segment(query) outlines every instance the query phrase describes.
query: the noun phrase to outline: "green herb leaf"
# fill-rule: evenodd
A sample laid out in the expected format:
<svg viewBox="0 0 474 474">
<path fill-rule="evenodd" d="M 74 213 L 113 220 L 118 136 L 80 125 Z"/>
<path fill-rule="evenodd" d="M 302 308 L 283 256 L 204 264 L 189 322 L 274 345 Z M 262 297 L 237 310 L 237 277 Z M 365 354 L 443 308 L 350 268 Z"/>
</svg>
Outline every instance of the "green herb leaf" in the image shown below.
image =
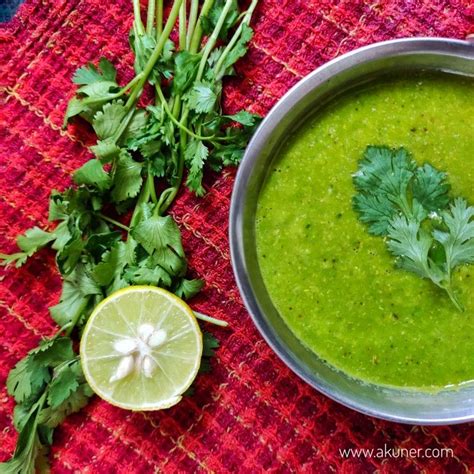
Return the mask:
<svg viewBox="0 0 474 474">
<path fill-rule="evenodd" d="M 105 81 L 109 81 L 116 82 L 116 71 L 113 65 L 106 58 L 101 58 L 99 64 L 99 69 L 91 63 L 78 69 L 75 73 L 72 80 L 75 84 L 84 85 L 92 84 L 96 82 Z"/>
<path fill-rule="evenodd" d="M 103 287 L 108 287 L 115 280 L 121 277 L 124 268 L 127 263 L 125 255 L 126 253 L 126 245 L 122 242 L 118 242 L 113 245 L 111 249 L 103 254 L 101 262 L 95 266 L 92 272 L 92 276 L 97 284 Z"/>
<path fill-rule="evenodd" d="M 50 375 L 46 367 L 41 367 L 35 362 L 34 357 L 28 355 L 17 363 L 15 367 L 10 372 L 7 381 L 7 385 L 8 393 L 14 397 L 17 403 L 22 403 L 28 399 L 36 396 L 41 390 L 45 383 L 49 381 Z"/>
<path fill-rule="evenodd" d="M 76 71 L 73 80 L 78 86 L 75 97 L 68 104 L 64 124 L 78 116 L 91 124 L 99 140 L 90 149 L 95 156 L 74 173 L 74 186 L 62 192 L 52 191 L 49 207 L 49 219 L 57 225 L 51 234 L 36 227 L 18 239 L 19 251 L 12 255 L 0 255 L 3 264 L 21 265 L 32 254 L 48 244 L 56 253 L 57 267 L 64 281 L 59 304 L 50 308 L 51 316 L 63 328 L 53 339 L 43 342 L 12 370 L 8 380 L 8 389 L 17 401 L 13 420 L 19 433 L 17 448 L 10 462 L 0 465 L 0 472 L 29 473 L 46 469 L 46 449 L 52 442 L 53 430 L 69 414 L 83 407 L 92 393 L 84 378 L 70 338 L 59 334 L 79 334 L 94 307 L 107 295 L 130 284 L 161 285 L 183 298 L 190 298 L 202 288 L 202 281 L 186 279 L 187 264 L 178 225 L 165 213 L 176 197 L 185 179 L 189 188 L 199 195 L 204 193 L 202 182 L 205 165 L 216 171 L 229 164 L 237 164 L 259 119 L 244 111 L 231 116 L 222 115 L 221 102 L 222 76 L 233 73 L 232 65 L 245 53 L 252 31 L 248 25 L 257 2 L 252 1 L 247 12 L 240 14 L 237 0 L 216 0 L 210 3 L 182 2 L 186 8 L 198 8 L 194 33 L 180 29 L 178 52 L 170 35 L 172 23 L 178 21 L 180 10 L 175 2 L 161 35 L 157 34 L 158 25 L 149 23 L 152 15 L 148 15 L 146 28 L 141 22 L 140 2 L 134 2 L 135 21 L 129 40 L 135 53 L 135 76 L 127 85 L 119 86 L 115 68 L 108 60 L 101 59 L 98 66 L 89 64 Z M 205 348 L 201 369 L 205 370 L 218 343 L 211 335 L 205 335 Z M 140 102 L 142 96 L 148 104 L 151 91 L 155 92 L 154 105 L 143 108 Z M 130 223 L 125 226 L 117 215 L 130 212 Z M 232 35 L 228 46 L 224 43 Z"/>
<path fill-rule="evenodd" d="M 85 311 L 91 299 L 91 295 L 101 295 L 102 293 L 100 288 L 94 280 L 91 274 L 83 264 L 79 264 L 70 275 L 66 276 L 64 280 L 60 301 L 58 304 L 50 308 L 50 312 L 53 319 L 61 326 L 76 321 Z"/>
<path fill-rule="evenodd" d="M 201 54 L 194 54 L 184 50 L 176 54 L 175 59 L 175 75 L 173 81 L 173 92 L 178 95 L 184 94 L 194 82 L 196 77 L 201 58 Z"/>
<path fill-rule="evenodd" d="M 416 165 L 404 148 L 393 150 L 387 147 L 378 147 L 370 146 L 366 149 L 363 160 L 359 163 L 359 169 L 353 177 L 354 184 L 359 193 L 354 198 L 353 202 L 355 210 L 360 214 L 361 221 L 369 225 L 369 231 L 375 235 L 387 235 L 390 219 L 400 211 L 407 216 L 413 215 L 407 199 L 408 186 L 414 174 Z"/>
<path fill-rule="evenodd" d="M 416 221 L 410 220 L 403 216 L 395 216 L 390 224 L 389 233 L 389 239 L 387 243 L 389 249 L 395 256 L 399 257 L 398 263 L 400 267 L 412 272 L 423 278 L 427 278 L 433 280 L 437 285 L 441 282 L 440 273 L 440 269 L 436 269 L 428 256 L 432 246 L 432 238 L 430 234 L 424 230 L 420 228 L 420 223 Z"/>
<path fill-rule="evenodd" d="M 200 373 L 206 373 L 210 371 L 210 360 L 215 354 L 215 349 L 219 348 L 219 343 L 217 339 L 213 335 L 206 331 L 203 331 L 203 351 L 200 369 L 199 370 Z"/>
<path fill-rule="evenodd" d="M 189 171 L 186 183 L 189 188 L 197 194 L 195 195 L 201 196 L 205 194 L 205 190 L 202 185 L 203 171 L 204 166 L 209 154 L 208 148 L 200 141 L 194 139 L 187 147 L 185 153 L 185 162 Z"/>
<path fill-rule="evenodd" d="M 172 285 L 172 279 L 169 273 L 163 268 L 153 264 L 153 260 L 149 259 L 139 267 L 129 267 L 126 272 L 124 278 L 132 285 L 150 285 L 168 288 Z"/>
<path fill-rule="evenodd" d="M 78 360 L 76 360 L 60 369 L 51 382 L 50 382 L 47 394 L 47 402 L 52 409 L 56 409 L 68 399 L 71 395 L 71 394 L 77 390 L 83 378 L 83 376 L 80 364 Z"/>
<path fill-rule="evenodd" d="M 150 255 L 156 250 L 161 251 L 173 250 L 177 255 L 184 257 L 184 253 L 181 242 L 181 238 L 179 229 L 177 225 L 170 216 L 153 216 L 140 222 L 132 231 L 133 236 L 144 248 Z"/>
<path fill-rule="evenodd" d="M 92 159 L 85 163 L 82 167 L 74 172 L 73 179 L 76 184 L 82 184 L 97 187 L 100 191 L 104 191 L 110 188 L 111 184 L 111 179 L 107 172 L 103 169 L 103 165 L 100 161 L 96 159 Z"/>
<path fill-rule="evenodd" d="M 48 407 L 41 411 L 39 420 L 44 425 L 51 428 L 55 428 L 57 426 L 69 415 L 80 410 L 87 405 L 89 399 L 94 393 L 87 383 L 81 383 L 75 391 L 71 392 L 67 399 L 64 400 L 61 404 L 54 408 Z"/>
<path fill-rule="evenodd" d="M 223 62 L 222 72 L 219 74 L 229 74 L 232 72 L 231 68 L 237 61 L 245 55 L 248 49 L 248 44 L 253 36 L 253 30 L 247 25 L 243 23 L 241 36 L 234 46 L 229 52 L 225 58 Z"/>
<path fill-rule="evenodd" d="M 117 162 L 117 166 L 113 178 L 113 185 L 111 194 L 113 201 L 118 202 L 137 196 L 140 191 L 142 185 L 143 179 L 141 174 L 143 165 L 144 164 L 136 162 L 129 153 L 125 151 L 122 151 Z"/>
<path fill-rule="evenodd" d="M 253 127 L 261 120 L 260 116 L 250 113 L 247 111 L 243 110 L 236 113 L 238 114 L 224 116 L 227 118 L 231 120 L 239 123 L 247 127 Z"/>
<path fill-rule="evenodd" d="M 452 287 L 452 272 L 458 265 L 474 263 L 474 208 L 467 205 L 465 200 L 458 198 L 450 205 L 449 210 L 443 210 L 448 204 L 450 187 L 445 173 L 439 171 L 428 164 L 418 168 L 404 149 L 392 150 L 387 147 L 368 147 L 354 177 L 354 183 L 358 191 L 353 200 L 354 208 L 359 214 L 360 221 L 368 225 L 369 232 L 375 235 L 388 236 L 387 245 L 392 254 L 397 257 L 398 266 L 423 278 L 429 279 L 437 286 L 446 291 L 456 307 L 462 311 L 462 306 Z M 441 252 L 438 243 L 443 247 Z"/>
<path fill-rule="evenodd" d="M 218 87 L 209 83 L 200 82 L 196 82 L 189 93 L 186 98 L 188 102 L 190 108 L 194 110 L 198 113 L 207 113 L 211 112 L 214 108 L 217 102 L 220 92 L 220 87 Z"/>
<path fill-rule="evenodd" d="M 56 238 L 55 233 L 49 233 L 35 226 L 31 229 L 27 230 L 24 234 L 17 237 L 17 245 L 23 251 L 11 255 L 1 254 L 0 255 L 1 264 L 7 266 L 15 263 L 17 268 L 26 262 L 27 258 L 31 256 Z"/>
<path fill-rule="evenodd" d="M 429 212 L 443 209 L 449 204 L 449 196 L 450 186 L 446 180 L 447 178 L 445 173 L 437 170 L 427 163 L 422 167 L 416 169 L 415 178 L 413 182 L 413 197 Z"/>
<path fill-rule="evenodd" d="M 93 125 L 95 131 L 98 137 L 102 140 L 113 138 L 119 129 L 127 111 L 122 102 L 120 101 L 109 103 L 104 105 L 103 109 L 96 114 L 94 118 Z"/>
<path fill-rule="evenodd" d="M 222 16 L 226 0 L 216 0 L 208 14 L 201 19 L 203 29 L 206 34 L 211 34 Z M 231 28 L 235 25 L 240 13 L 237 0 L 232 0 L 232 5 L 226 17 L 219 35 L 220 39 L 226 39 Z"/>
<path fill-rule="evenodd" d="M 188 280 L 184 278 L 182 278 L 176 287 L 173 292 L 179 297 L 185 300 L 187 300 L 198 294 L 204 285 L 203 281 L 199 279 Z"/>
<path fill-rule="evenodd" d="M 22 424 L 22 428 L 19 434 L 15 451 L 12 458 L 8 461 L 0 464 L 0 472 L 3 474 L 34 474 L 41 465 L 44 466 L 44 448 L 40 441 L 37 430 L 39 414 L 42 408 L 44 399 L 33 405 L 26 418 Z"/>
<path fill-rule="evenodd" d="M 446 265 L 450 272 L 457 266 L 464 264 L 469 264 L 474 262 L 474 221 L 472 220 L 474 216 L 474 207 L 468 206 L 465 200 L 461 198 L 457 198 L 450 206 L 449 210 L 442 212 L 442 219 L 448 229 L 447 232 L 435 229 L 433 233 L 434 238 L 443 245 L 446 257 Z"/>
</svg>

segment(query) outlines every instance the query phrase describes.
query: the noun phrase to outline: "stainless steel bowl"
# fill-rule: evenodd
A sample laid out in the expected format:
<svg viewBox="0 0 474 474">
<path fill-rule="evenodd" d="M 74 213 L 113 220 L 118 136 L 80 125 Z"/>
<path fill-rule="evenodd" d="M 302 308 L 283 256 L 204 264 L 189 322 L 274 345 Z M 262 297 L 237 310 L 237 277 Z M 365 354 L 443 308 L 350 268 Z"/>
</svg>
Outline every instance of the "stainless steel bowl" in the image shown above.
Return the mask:
<svg viewBox="0 0 474 474">
<path fill-rule="evenodd" d="M 474 43 L 447 39 L 420 38 L 397 40 L 379 43 L 359 49 L 334 60 L 319 68 L 297 84 L 280 100 L 267 116 L 252 139 L 239 169 L 232 197 L 230 219 L 230 239 L 232 262 L 239 289 L 245 304 L 260 332 L 279 357 L 299 376 L 319 391 L 342 404 L 366 414 L 389 420 L 417 424 L 444 424 L 459 423 L 474 420 L 474 386 L 469 385 L 453 390 L 446 390 L 433 394 L 383 387 L 359 381 L 329 366 L 300 342 L 284 323 L 271 301 L 262 279 L 257 258 L 255 232 L 255 215 L 257 199 L 268 169 L 286 137 L 305 120 L 337 95 L 379 77 L 399 74 L 403 71 L 431 70 L 474 77 Z"/>
</svg>

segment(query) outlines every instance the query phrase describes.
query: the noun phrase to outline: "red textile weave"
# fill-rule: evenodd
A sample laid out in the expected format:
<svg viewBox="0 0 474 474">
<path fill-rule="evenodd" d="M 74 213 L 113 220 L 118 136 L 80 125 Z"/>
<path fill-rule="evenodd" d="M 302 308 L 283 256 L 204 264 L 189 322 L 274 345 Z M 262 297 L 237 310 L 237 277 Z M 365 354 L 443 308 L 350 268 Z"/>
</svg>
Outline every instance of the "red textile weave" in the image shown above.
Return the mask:
<svg viewBox="0 0 474 474">
<path fill-rule="evenodd" d="M 222 343 L 210 374 L 199 377 L 195 394 L 173 409 L 155 413 L 133 413 L 114 408 L 95 397 L 83 411 L 70 417 L 56 432 L 51 457 L 53 472 L 110 473 L 197 472 L 374 472 L 461 472 L 474 470 L 474 433 L 471 425 L 432 428 L 404 426 L 369 418 L 340 406 L 310 388 L 281 363 L 258 334 L 242 304 L 232 275 L 227 238 L 229 202 L 235 171 L 227 170 L 222 176 L 206 176 L 207 196 L 199 200 L 184 191 L 171 211 L 181 228 L 192 272 L 207 281 L 204 291 L 192 302 L 193 308 L 230 321 L 230 330 L 212 330 Z M 84 145 L 92 139 L 72 126 L 67 132 L 60 129 L 66 104 L 73 92 L 70 79 L 75 68 L 104 55 L 117 65 L 123 84 L 131 77 L 133 59 L 126 42 L 132 18 L 129 0 L 27 0 L 14 20 L 0 30 L 0 249 L 13 252 L 15 235 L 36 224 L 46 225 L 48 195 L 51 188 L 62 188 L 70 183 L 70 172 L 90 157 Z M 261 0 L 254 21 L 256 32 L 248 56 L 238 66 L 239 76 L 227 82 L 224 102 L 230 112 L 243 107 L 264 114 L 289 87 L 320 64 L 354 48 L 380 40 L 417 35 L 462 38 L 474 29 L 473 0 Z M 7 459 L 12 453 L 17 437 L 11 422 L 13 402 L 5 390 L 7 372 L 44 335 L 51 335 L 55 328 L 46 308 L 57 302 L 60 284 L 51 253 L 44 251 L 19 270 L 3 271 L 0 289 L 0 459 Z M 384 444 L 393 448 L 452 448 L 455 456 L 442 459 L 416 457 L 404 459 L 345 459 L 340 456 L 339 448 L 384 448 Z"/>
</svg>

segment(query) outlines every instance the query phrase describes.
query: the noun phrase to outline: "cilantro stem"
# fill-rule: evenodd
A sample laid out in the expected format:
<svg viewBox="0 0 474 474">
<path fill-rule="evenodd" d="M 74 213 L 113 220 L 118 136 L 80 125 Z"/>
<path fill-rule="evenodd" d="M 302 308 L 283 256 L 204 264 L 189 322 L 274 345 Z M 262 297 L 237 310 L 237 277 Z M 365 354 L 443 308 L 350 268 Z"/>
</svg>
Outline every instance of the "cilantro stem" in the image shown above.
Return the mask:
<svg viewBox="0 0 474 474">
<path fill-rule="evenodd" d="M 186 34 L 187 18 L 186 1 L 184 1 L 181 6 L 179 16 L 179 46 L 180 50 L 184 50 L 186 47 Z"/>
<path fill-rule="evenodd" d="M 222 327 L 227 327 L 228 323 L 225 321 L 215 318 L 208 316 L 196 311 L 193 311 L 197 319 L 216 325 Z"/>
<path fill-rule="evenodd" d="M 209 56 L 216 43 L 229 11 L 233 4 L 234 0 L 226 0 L 224 7 L 217 23 L 211 35 L 208 39 L 204 48 L 197 75 L 196 80 L 199 81 L 202 79 L 203 73 Z"/>
<path fill-rule="evenodd" d="M 178 127 L 189 135 L 198 140 L 205 141 L 211 141 L 216 137 L 212 136 L 203 136 L 196 134 L 187 127 L 184 123 L 177 120 L 174 115 L 171 111 L 164 96 L 160 86 L 156 86 L 156 91 L 160 99 L 163 108 L 173 123 Z"/>
<path fill-rule="evenodd" d="M 124 132 L 128 126 L 135 113 L 135 109 L 130 109 L 127 114 L 122 120 L 119 127 L 113 137 L 115 143 L 119 140 L 121 136 Z"/>
<path fill-rule="evenodd" d="M 154 50 L 144 68 L 143 75 L 138 83 L 134 88 L 132 93 L 126 103 L 125 107 L 129 110 L 134 106 L 146 82 L 162 52 L 164 46 L 175 24 L 178 17 L 180 8 L 183 0 L 176 0 L 168 17 L 166 24 Z"/>
<path fill-rule="evenodd" d="M 140 36 L 145 34 L 145 30 L 142 22 L 141 17 L 140 0 L 133 0 L 134 20 L 135 25 L 137 32 Z"/>
<path fill-rule="evenodd" d="M 462 304 L 460 302 L 455 294 L 450 280 L 448 284 L 448 285 L 441 287 L 448 293 L 449 297 L 453 303 L 460 312 L 464 312 L 464 308 Z"/>
<path fill-rule="evenodd" d="M 173 187 L 165 189 L 161 194 L 158 202 L 155 209 L 155 214 L 158 215 L 162 215 L 167 208 L 168 207 L 163 207 L 165 202 L 166 201 L 167 201 L 169 196 L 172 195 L 173 191 L 177 188 L 174 185 Z"/>
<path fill-rule="evenodd" d="M 65 332 L 66 337 L 67 336 L 71 336 L 70 335 L 74 329 L 78 322 L 81 316 L 82 316 L 90 301 L 90 297 L 88 298 L 84 298 L 84 299 L 77 309 L 74 315 L 71 319 L 70 324 L 67 328 Z"/>
<path fill-rule="evenodd" d="M 213 5 L 215 0 L 205 0 L 202 6 L 200 14 L 195 28 L 191 40 L 189 49 L 191 53 L 196 53 L 200 47 L 202 36 L 202 17 L 206 17 Z"/>
<path fill-rule="evenodd" d="M 156 5 L 156 38 L 157 42 L 162 33 L 163 27 L 163 0 L 157 0 Z"/>
<path fill-rule="evenodd" d="M 237 42 L 241 35 L 243 30 L 243 25 L 249 25 L 254 11 L 258 3 L 258 0 L 253 0 L 247 11 L 243 14 L 243 18 L 237 29 L 229 42 L 226 46 L 222 54 L 216 64 L 214 69 L 216 77 L 220 78 L 224 73 L 224 71 L 221 72 L 221 69 L 227 56 Z"/>
<path fill-rule="evenodd" d="M 139 216 L 139 212 L 142 204 L 147 203 L 150 197 L 150 187 L 147 185 L 144 186 L 143 185 L 134 209 L 129 226 L 130 230 L 132 230 L 136 223 L 137 217 Z M 127 237 L 127 242 L 131 234 L 129 233 Z"/>
<path fill-rule="evenodd" d="M 154 180 L 153 176 L 150 171 L 150 166 L 148 166 L 148 172 L 146 185 L 147 185 L 152 202 L 156 204 L 157 202 L 157 195 L 156 193 Z"/>
<path fill-rule="evenodd" d="M 150 35 L 152 32 L 154 24 L 155 16 L 155 0 L 148 0 L 147 14 L 146 29 L 146 33 Z"/>
<path fill-rule="evenodd" d="M 61 326 L 51 338 L 50 340 L 54 340 L 56 339 L 63 334 L 64 331 L 71 326 L 72 322 L 69 322 L 62 326 Z"/>
<path fill-rule="evenodd" d="M 101 219 L 119 228 L 128 232 L 130 231 L 130 228 L 119 222 L 101 213 L 97 213 L 97 216 Z"/>
<path fill-rule="evenodd" d="M 107 102 L 111 100 L 119 98 L 125 94 L 129 90 L 141 79 L 143 73 L 139 73 L 130 81 L 125 86 L 121 88 L 119 92 L 102 97 L 98 98 L 94 97 L 90 97 L 82 99 L 82 104 L 94 104 L 103 102 Z"/>
<path fill-rule="evenodd" d="M 143 74 L 142 72 L 138 74 L 132 79 L 132 80 L 123 87 L 122 87 L 120 92 L 116 94 L 118 94 L 123 95 L 126 91 L 132 88 L 141 78 Z"/>
<path fill-rule="evenodd" d="M 191 44 L 191 40 L 196 26 L 197 17 L 199 5 L 199 0 L 191 0 L 190 12 L 189 17 L 188 23 L 188 27 L 186 43 L 186 48 L 189 49 Z"/>
</svg>

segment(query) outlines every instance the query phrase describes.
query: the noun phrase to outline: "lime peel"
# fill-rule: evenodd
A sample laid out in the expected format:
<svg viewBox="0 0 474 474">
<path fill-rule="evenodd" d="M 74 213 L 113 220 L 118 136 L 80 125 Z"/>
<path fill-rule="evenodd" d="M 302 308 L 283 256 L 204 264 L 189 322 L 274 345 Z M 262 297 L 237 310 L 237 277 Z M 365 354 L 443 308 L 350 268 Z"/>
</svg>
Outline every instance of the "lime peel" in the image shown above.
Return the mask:
<svg viewBox="0 0 474 474">
<path fill-rule="evenodd" d="M 114 405 L 131 410 L 155 410 L 168 408 L 179 402 L 183 393 L 189 388 L 197 374 L 200 366 L 203 347 L 202 334 L 193 312 L 186 303 L 167 291 L 160 288 L 145 286 L 133 286 L 121 290 L 113 294 L 99 304 L 90 317 L 82 336 L 80 352 L 85 377 L 93 390 L 102 398 Z"/>
</svg>

